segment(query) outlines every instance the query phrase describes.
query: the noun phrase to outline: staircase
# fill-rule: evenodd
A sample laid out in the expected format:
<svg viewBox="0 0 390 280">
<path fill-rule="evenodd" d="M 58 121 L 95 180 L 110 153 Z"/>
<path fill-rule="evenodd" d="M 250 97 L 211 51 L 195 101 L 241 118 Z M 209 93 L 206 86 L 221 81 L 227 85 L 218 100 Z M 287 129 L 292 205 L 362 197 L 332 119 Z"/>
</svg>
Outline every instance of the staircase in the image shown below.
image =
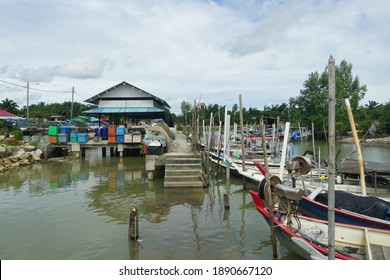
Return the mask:
<svg viewBox="0 0 390 280">
<path fill-rule="evenodd" d="M 168 188 L 189 187 L 204 187 L 207 185 L 206 182 L 201 163 L 200 155 L 190 154 L 165 154 L 165 170 L 164 187 Z"/>
</svg>

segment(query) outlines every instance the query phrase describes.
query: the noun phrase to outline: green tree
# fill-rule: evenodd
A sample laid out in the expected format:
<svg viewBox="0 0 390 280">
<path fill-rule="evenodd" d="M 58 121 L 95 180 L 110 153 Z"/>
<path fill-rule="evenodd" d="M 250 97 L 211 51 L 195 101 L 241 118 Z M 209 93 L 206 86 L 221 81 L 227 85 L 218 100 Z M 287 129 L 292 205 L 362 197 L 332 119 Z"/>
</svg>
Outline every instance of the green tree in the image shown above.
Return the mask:
<svg viewBox="0 0 390 280">
<path fill-rule="evenodd" d="M 180 105 L 182 116 L 184 117 L 185 125 L 187 125 L 191 122 L 189 122 L 192 108 L 192 106 L 190 102 L 186 101 L 183 100 L 181 103 L 181 107 Z"/>
<path fill-rule="evenodd" d="M 308 78 L 304 83 L 304 87 L 300 92 L 298 97 L 290 99 L 289 103 L 293 117 L 292 122 L 300 121 L 303 124 L 309 126 L 314 123 L 315 127 L 319 128 L 327 125 L 328 121 L 328 70 L 326 66 L 325 71 L 321 74 L 314 72 L 310 74 Z M 364 97 L 367 90 L 365 85 L 361 86 L 358 76 L 354 77 L 352 73 L 352 65 L 343 59 L 340 64 L 336 68 L 336 129 L 340 134 L 350 130 L 350 126 L 345 103 L 345 99 L 350 99 L 351 108 L 353 112 L 357 110 L 360 101 Z"/>
<path fill-rule="evenodd" d="M 16 115 L 20 113 L 19 111 L 19 107 L 16 102 L 7 98 L 3 100 L 2 100 L 0 104 L 0 108 L 8 112 Z"/>
</svg>

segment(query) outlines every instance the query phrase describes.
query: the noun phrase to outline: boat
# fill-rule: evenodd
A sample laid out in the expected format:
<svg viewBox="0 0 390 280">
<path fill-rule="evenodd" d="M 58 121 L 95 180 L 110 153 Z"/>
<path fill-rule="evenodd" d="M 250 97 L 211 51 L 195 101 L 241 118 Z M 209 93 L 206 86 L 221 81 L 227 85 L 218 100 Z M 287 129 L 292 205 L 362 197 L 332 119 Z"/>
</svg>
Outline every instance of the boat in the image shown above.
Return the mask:
<svg viewBox="0 0 390 280">
<path fill-rule="evenodd" d="M 390 163 L 382 163 L 378 162 L 364 161 L 363 163 L 366 180 L 376 187 L 377 186 L 390 186 Z M 353 179 L 358 180 L 359 178 L 359 164 L 357 160 L 348 158 L 343 160 L 337 170 L 345 178 Z"/>
<path fill-rule="evenodd" d="M 293 209 L 292 212 L 277 210 L 273 217 L 273 224 L 275 236 L 283 246 L 305 259 L 328 259 L 329 248 L 328 245 L 328 221 L 296 214 Z M 376 229 L 345 224 L 339 223 L 335 223 L 335 251 L 334 258 L 340 260 L 360 260 L 364 259 L 373 260 L 379 260 L 390 259 L 390 232 L 386 230 Z M 271 227 L 271 221 L 270 214 L 267 208 L 263 203 L 259 193 L 251 190 L 249 192 L 258 210 Z M 281 186 L 279 191 L 285 194 L 285 197 L 288 202 L 299 200 L 299 193 L 296 189 L 292 191 L 288 188 Z M 296 205 L 289 208 L 296 209 Z"/>
<path fill-rule="evenodd" d="M 372 228 L 378 228 L 390 231 L 390 202 L 378 197 L 357 195 L 343 191 L 335 190 L 335 221 L 337 222 Z M 305 191 L 298 203 L 298 212 L 304 215 L 327 220 L 328 218 L 327 191 L 322 188 L 318 188 L 312 191 Z M 265 195 L 265 184 L 263 183 L 259 185 L 259 193 L 265 204 L 268 200 Z M 280 179 L 276 182 L 279 183 Z"/>
<path fill-rule="evenodd" d="M 335 191 L 335 221 L 338 222 L 373 228 L 385 229 L 390 231 L 390 202 L 377 197 L 357 195 L 342 191 Z M 303 195 L 298 204 L 299 206 L 299 212 L 305 215 L 316 217 L 323 219 L 328 219 L 327 192 L 320 188 L 313 191 L 309 196 Z"/>
</svg>

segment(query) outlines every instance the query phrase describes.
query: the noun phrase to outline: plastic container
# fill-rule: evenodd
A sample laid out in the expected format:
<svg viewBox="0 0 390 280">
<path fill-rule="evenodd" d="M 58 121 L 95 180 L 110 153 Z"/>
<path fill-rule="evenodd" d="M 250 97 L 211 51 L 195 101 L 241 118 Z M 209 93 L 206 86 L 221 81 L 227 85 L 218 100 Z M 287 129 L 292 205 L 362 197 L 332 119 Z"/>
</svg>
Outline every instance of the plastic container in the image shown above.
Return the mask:
<svg viewBox="0 0 390 280">
<path fill-rule="evenodd" d="M 58 143 L 66 143 L 70 141 L 70 135 L 68 134 L 59 134 L 58 137 Z"/>
<path fill-rule="evenodd" d="M 78 133 L 78 141 L 79 143 L 83 143 L 88 142 L 88 133 Z"/>
<path fill-rule="evenodd" d="M 108 128 L 101 128 L 100 131 L 101 140 L 107 140 L 108 138 Z"/>
<path fill-rule="evenodd" d="M 57 136 L 59 133 L 59 127 L 55 126 L 49 126 L 48 131 L 48 135 L 51 136 Z"/>
</svg>

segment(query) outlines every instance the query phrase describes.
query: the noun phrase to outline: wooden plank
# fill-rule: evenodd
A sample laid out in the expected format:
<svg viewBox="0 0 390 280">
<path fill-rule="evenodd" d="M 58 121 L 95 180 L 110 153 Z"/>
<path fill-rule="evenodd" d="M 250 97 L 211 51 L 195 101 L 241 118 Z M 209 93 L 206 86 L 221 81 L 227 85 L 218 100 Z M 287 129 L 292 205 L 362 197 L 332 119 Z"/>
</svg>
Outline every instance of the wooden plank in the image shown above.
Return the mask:
<svg viewBox="0 0 390 280">
<path fill-rule="evenodd" d="M 373 259 L 372 250 L 370 244 L 370 242 L 368 236 L 368 231 L 365 227 L 364 232 L 364 241 L 366 253 L 366 259 L 371 260 Z"/>
<path fill-rule="evenodd" d="M 374 260 L 390 260 L 390 247 L 383 246 L 375 244 L 371 244 L 371 248 L 372 254 Z"/>
<path fill-rule="evenodd" d="M 310 199 L 314 200 L 317 195 L 325 189 L 318 187 L 320 188 L 317 188 L 313 191 L 312 191 L 308 197 Z"/>
</svg>

